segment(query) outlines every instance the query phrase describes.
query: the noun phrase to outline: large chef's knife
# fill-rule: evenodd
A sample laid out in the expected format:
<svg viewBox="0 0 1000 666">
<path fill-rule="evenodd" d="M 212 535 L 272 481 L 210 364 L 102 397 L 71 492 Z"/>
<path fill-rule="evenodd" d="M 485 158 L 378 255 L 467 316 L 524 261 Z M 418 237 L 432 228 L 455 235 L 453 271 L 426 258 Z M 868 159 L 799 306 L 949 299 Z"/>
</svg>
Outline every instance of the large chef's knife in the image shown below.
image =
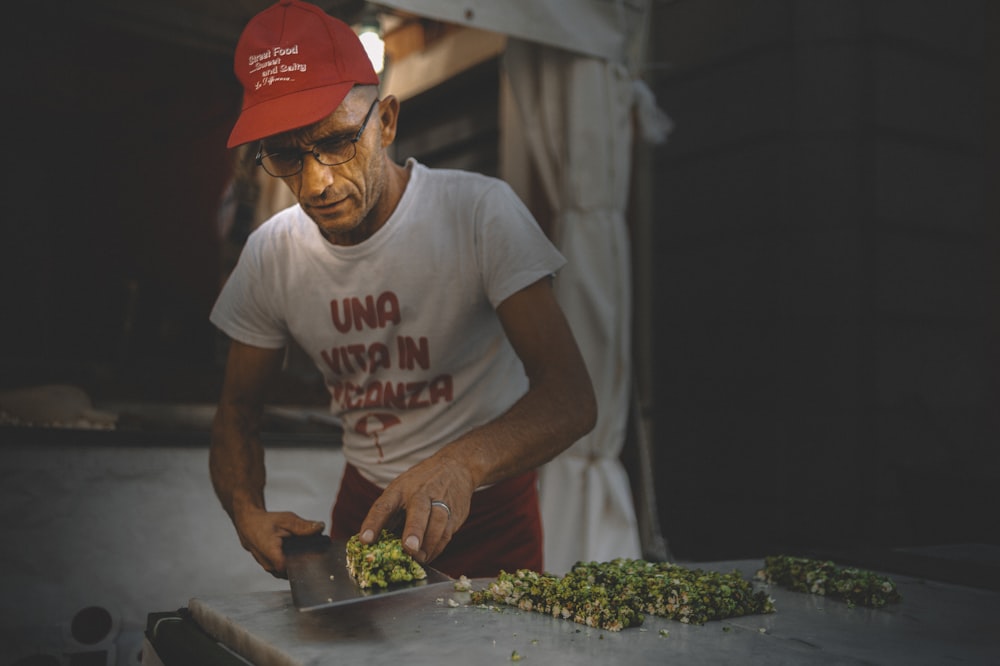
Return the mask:
<svg viewBox="0 0 1000 666">
<path fill-rule="evenodd" d="M 319 535 L 286 537 L 283 542 L 283 549 L 293 602 L 299 611 L 312 611 L 348 603 L 405 592 L 416 588 L 453 582 L 450 577 L 426 565 L 422 565 L 427 574 L 424 580 L 391 584 L 388 588 L 360 588 L 349 574 L 346 564 L 346 540 L 340 539 L 332 540 L 326 535 Z"/>
</svg>

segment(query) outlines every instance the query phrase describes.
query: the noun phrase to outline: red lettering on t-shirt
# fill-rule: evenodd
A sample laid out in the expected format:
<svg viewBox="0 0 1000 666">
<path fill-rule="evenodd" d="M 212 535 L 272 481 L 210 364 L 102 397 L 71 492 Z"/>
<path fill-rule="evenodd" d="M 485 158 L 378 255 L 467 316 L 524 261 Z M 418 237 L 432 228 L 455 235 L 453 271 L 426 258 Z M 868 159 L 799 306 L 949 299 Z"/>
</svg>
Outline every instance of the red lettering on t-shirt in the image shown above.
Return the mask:
<svg viewBox="0 0 1000 666">
<path fill-rule="evenodd" d="M 366 350 L 364 344 L 351 344 L 341 348 L 342 353 L 344 356 L 344 361 L 348 371 L 353 371 L 350 361 L 352 358 L 361 370 L 367 370 Z"/>
<path fill-rule="evenodd" d="M 358 369 L 373 373 L 379 368 L 391 368 L 390 348 L 382 343 L 374 343 L 366 348 L 363 344 L 352 344 L 341 347 L 334 347 L 329 350 L 320 350 L 320 356 L 333 373 L 337 375 L 354 372 Z"/>
<path fill-rule="evenodd" d="M 364 387 L 357 386 L 350 382 L 344 382 L 343 403 L 346 408 L 351 409 L 355 409 L 359 408 L 363 405 Z"/>
<path fill-rule="evenodd" d="M 407 408 L 412 409 L 429 406 L 430 404 L 429 400 L 423 396 L 423 392 L 428 383 L 424 381 L 418 382 L 408 382 L 406 386 L 409 397 Z"/>
<path fill-rule="evenodd" d="M 401 321 L 399 302 L 398 298 L 395 293 L 391 291 L 387 291 L 378 296 L 376 305 L 379 317 L 379 327 L 383 328 L 390 324 L 398 325 Z"/>
<path fill-rule="evenodd" d="M 453 379 L 451 375 L 444 374 L 436 377 L 429 381 L 401 382 L 382 381 L 374 380 L 362 386 L 349 382 L 334 382 L 329 385 L 333 401 L 344 409 L 373 408 L 404 410 L 422 408 L 453 400 Z"/>
<path fill-rule="evenodd" d="M 406 408 L 406 385 L 402 382 L 394 384 L 391 382 L 385 382 L 383 393 L 383 406 L 389 408 L 401 410 Z"/>
<path fill-rule="evenodd" d="M 452 379 L 451 375 L 440 375 L 432 380 L 429 385 L 428 389 L 430 401 L 433 405 L 443 401 L 448 402 L 453 401 L 453 392 Z"/>
<path fill-rule="evenodd" d="M 423 369 L 428 369 L 430 365 L 430 358 L 428 337 L 421 337 L 417 340 L 407 336 L 397 336 L 398 367 L 402 369 L 411 370 L 418 366 Z"/>
<path fill-rule="evenodd" d="M 333 348 L 328 353 L 327 350 L 320 350 L 321 357 L 335 375 L 342 374 L 339 358 L 338 348 Z"/>
<path fill-rule="evenodd" d="M 391 366 L 390 352 L 388 347 L 384 344 L 380 343 L 374 343 L 368 348 L 369 371 L 374 373 L 379 367 L 389 369 Z"/>
<path fill-rule="evenodd" d="M 340 333 L 346 333 L 353 329 L 360 332 L 366 328 L 384 328 L 390 324 L 399 324 L 401 320 L 398 297 L 391 291 L 380 293 L 377 298 L 372 295 L 367 295 L 362 298 L 356 297 L 345 297 L 339 300 L 330 301 L 331 320 L 334 326 Z"/>
<path fill-rule="evenodd" d="M 383 396 L 382 385 L 378 382 L 372 382 L 367 388 L 364 393 L 365 394 L 364 403 L 366 407 L 379 407 L 382 403 L 382 394 Z"/>
</svg>

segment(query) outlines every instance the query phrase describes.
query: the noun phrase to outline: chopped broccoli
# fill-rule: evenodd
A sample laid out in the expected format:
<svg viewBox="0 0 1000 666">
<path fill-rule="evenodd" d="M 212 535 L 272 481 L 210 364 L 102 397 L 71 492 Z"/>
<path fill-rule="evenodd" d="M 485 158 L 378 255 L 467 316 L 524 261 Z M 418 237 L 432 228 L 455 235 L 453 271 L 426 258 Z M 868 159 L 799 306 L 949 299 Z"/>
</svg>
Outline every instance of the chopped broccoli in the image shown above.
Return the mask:
<svg viewBox="0 0 1000 666">
<path fill-rule="evenodd" d="M 527 570 L 519 570 L 512 574 L 504 572 L 484 590 L 473 593 L 472 602 L 478 604 L 494 601 L 571 620 L 588 626 L 615 631 L 642 624 L 645 613 L 677 620 L 683 623 L 702 624 L 706 621 L 750 614 L 774 612 L 773 602 L 762 592 L 754 592 L 751 583 L 742 579 L 737 571 L 726 574 L 686 569 L 677 565 L 622 558 L 603 563 L 578 563 L 562 578 Z"/>
<path fill-rule="evenodd" d="M 348 571 L 359 587 L 364 589 L 373 587 L 386 588 L 391 584 L 426 579 L 426 571 L 405 551 L 399 538 L 384 529 L 378 541 L 370 545 L 363 545 L 356 534 L 348 540 L 346 548 L 346 562 Z"/>
<path fill-rule="evenodd" d="M 867 607 L 878 608 L 902 599 L 892 579 L 853 567 L 840 567 L 832 562 L 784 555 L 765 557 L 765 567 L 756 573 L 756 579 L 776 584 L 790 590 L 835 598 L 852 605 L 858 604 Z"/>
</svg>

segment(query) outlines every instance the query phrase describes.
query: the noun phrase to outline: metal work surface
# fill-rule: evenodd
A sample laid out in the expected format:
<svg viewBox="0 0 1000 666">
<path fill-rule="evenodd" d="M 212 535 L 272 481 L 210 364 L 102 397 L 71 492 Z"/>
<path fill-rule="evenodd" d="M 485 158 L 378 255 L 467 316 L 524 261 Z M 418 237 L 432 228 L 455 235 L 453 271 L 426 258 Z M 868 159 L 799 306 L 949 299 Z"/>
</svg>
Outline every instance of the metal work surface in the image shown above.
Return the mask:
<svg viewBox="0 0 1000 666">
<path fill-rule="evenodd" d="M 423 588 L 408 594 L 385 597 L 311 613 L 299 613 L 287 592 L 266 592 L 222 598 L 193 598 L 188 606 L 196 622 L 221 643 L 259 666 L 321 666 L 345 663 L 386 664 L 509 664 L 514 651 L 528 664 L 698 664 L 859 664 L 1000 664 L 1000 594 L 990 591 L 895 576 L 903 601 L 882 609 L 855 608 L 834 600 L 757 583 L 774 598 L 776 612 L 693 626 L 649 616 L 641 627 L 611 632 L 509 607 L 483 608 L 468 605 L 469 595 L 445 586 Z M 762 565 L 761 560 L 694 564 L 697 568 L 725 572 L 736 569 L 749 580 Z M 472 581 L 477 590 L 487 585 L 488 579 Z"/>
</svg>

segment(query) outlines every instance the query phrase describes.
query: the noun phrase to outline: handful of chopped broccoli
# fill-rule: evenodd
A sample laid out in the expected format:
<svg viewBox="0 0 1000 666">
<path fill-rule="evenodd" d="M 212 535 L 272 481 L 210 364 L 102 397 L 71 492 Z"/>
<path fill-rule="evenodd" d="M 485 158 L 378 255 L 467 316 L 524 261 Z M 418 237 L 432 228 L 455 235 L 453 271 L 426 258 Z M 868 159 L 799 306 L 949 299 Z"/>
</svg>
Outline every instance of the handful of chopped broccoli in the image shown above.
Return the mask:
<svg viewBox="0 0 1000 666">
<path fill-rule="evenodd" d="M 385 588 L 391 584 L 425 579 L 427 574 L 423 567 L 404 551 L 401 540 L 390 532 L 383 530 L 379 539 L 371 545 L 364 545 L 356 534 L 348 540 L 346 548 L 346 563 L 348 571 L 359 587 L 365 589 L 374 587 Z"/>
</svg>

